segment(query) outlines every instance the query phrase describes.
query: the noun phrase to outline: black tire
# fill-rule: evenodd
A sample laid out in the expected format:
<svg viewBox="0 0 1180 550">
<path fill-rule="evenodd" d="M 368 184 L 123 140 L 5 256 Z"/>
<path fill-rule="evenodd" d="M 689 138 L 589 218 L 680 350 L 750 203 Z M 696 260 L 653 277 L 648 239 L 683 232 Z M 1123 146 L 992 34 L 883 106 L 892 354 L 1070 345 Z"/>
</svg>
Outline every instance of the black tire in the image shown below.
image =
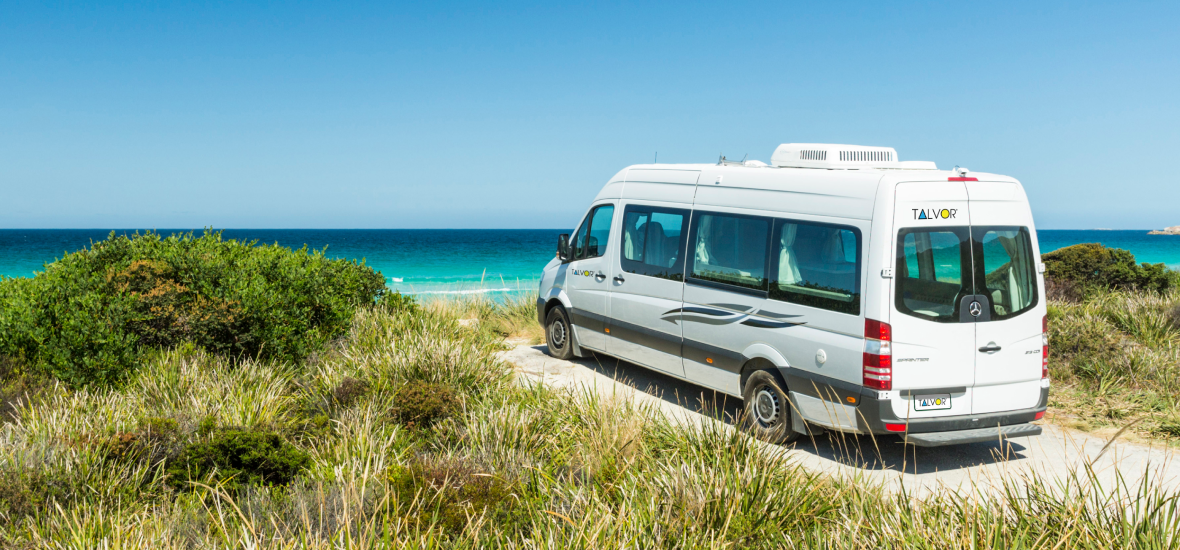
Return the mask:
<svg viewBox="0 0 1180 550">
<path fill-rule="evenodd" d="M 559 359 L 568 360 L 574 357 L 572 342 L 572 331 L 568 316 L 563 307 L 557 306 L 551 309 L 546 318 L 545 328 L 547 345 L 551 356 Z"/>
<path fill-rule="evenodd" d="M 746 383 L 743 392 L 745 421 L 747 428 L 755 437 L 773 444 L 786 444 L 798 439 L 801 435 L 792 429 L 792 412 L 789 400 L 778 378 L 768 371 L 760 370 L 751 374 Z"/>
</svg>

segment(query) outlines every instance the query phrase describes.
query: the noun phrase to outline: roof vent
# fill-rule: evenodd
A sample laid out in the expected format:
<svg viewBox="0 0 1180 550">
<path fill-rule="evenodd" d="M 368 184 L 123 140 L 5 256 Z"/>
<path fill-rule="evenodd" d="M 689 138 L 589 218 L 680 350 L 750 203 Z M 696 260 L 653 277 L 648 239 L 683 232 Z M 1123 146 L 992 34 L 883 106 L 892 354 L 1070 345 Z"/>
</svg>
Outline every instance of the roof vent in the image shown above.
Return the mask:
<svg viewBox="0 0 1180 550">
<path fill-rule="evenodd" d="M 780 145 L 773 154 L 771 161 L 772 165 L 779 167 L 821 168 L 834 169 L 882 168 L 903 168 L 898 161 L 896 151 L 889 147 L 876 147 L 852 145 L 791 143 Z"/>
</svg>

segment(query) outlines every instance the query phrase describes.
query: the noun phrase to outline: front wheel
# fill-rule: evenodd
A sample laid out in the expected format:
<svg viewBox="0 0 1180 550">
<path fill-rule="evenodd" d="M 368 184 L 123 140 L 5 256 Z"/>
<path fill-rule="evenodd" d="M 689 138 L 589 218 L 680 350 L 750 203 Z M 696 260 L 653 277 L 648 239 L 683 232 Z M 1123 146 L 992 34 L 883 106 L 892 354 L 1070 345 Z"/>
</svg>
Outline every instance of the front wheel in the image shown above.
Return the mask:
<svg viewBox="0 0 1180 550">
<path fill-rule="evenodd" d="M 545 328 L 547 345 L 551 356 L 559 359 L 568 360 L 573 358 L 572 333 L 570 322 L 564 308 L 557 306 L 550 310 L 546 318 Z"/>
<path fill-rule="evenodd" d="M 754 373 L 748 378 L 743 391 L 745 421 L 748 429 L 755 437 L 774 444 L 784 444 L 796 440 L 800 435 L 792 429 L 792 413 L 789 400 L 776 377 L 763 369 Z"/>
</svg>

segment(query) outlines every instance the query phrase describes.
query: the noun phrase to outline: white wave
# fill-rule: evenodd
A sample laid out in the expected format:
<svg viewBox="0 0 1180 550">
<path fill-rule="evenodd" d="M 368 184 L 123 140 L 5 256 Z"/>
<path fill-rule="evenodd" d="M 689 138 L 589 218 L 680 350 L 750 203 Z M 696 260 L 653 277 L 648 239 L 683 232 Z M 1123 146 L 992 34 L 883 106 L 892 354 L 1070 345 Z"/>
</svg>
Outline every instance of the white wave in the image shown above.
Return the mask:
<svg viewBox="0 0 1180 550">
<path fill-rule="evenodd" d="M 394 277 L 390 277 L 391 281 L 394 282 L 402 282 L 405 280 L 402 278 Z"/>
<path fill-rule="evenodd" d="M 513 292 L 519 289 L 503 288 L 499 288 L 497 289 L 480 289 L 458 290 L 445 290 L 423 291 L 414 291 L 402 292 L 405 294 L 461 294 L 465 295 L 470 294 L 477 294 L 497 292 Z"/>
</svg>

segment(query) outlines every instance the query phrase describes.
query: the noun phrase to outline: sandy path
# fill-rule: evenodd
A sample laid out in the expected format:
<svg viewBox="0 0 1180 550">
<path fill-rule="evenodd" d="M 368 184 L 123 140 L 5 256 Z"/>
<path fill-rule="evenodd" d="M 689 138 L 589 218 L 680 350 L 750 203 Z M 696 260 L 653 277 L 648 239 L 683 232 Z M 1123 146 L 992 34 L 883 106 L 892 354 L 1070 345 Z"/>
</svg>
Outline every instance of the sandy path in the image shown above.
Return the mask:
<svg viewBox="0 0 1180 550">
<path fill-rule="evenodd" d="M 802 440 L 786 447 L 767 445 L 768 451 L 784 453 L 809 469 L 843 477 L 858 477 L 882 483 L 894 490 L 904 489 L 917 497 L 933 491 L 994 492 L 1000 481 L 1039 472 L 1045 479 L 1062 480 L 1090 462 L 1104 488 L 1113 487 L 1119 474 L 1133 489 L 1146 475 L 1171 489 L 1180 491 L 1180 465 L 1175 452 L 1161 445 L 1149 446 L 1115 441 L 1103 452 L 1108 440 L 1044 424 L 1042 436 L 1014 439 L 1002 446 L 998 441 L 938 448 L 919 448 L 905 445 L 895 436 L 868 437 L 829 434 Z M 599 392 L 626 396 L 651 406 L 677 422 L 712 422 L 717 416 L 702 413 L 721 410 L 732 416 L 740 410 L 740 400 L 606 356 L 565 362 L 548 356 L 545 346 L 520 346 L 503 353 L 502 358 L 514 365 L 523 378 L 557 386 L 583 386 Z"/>
</svg>

